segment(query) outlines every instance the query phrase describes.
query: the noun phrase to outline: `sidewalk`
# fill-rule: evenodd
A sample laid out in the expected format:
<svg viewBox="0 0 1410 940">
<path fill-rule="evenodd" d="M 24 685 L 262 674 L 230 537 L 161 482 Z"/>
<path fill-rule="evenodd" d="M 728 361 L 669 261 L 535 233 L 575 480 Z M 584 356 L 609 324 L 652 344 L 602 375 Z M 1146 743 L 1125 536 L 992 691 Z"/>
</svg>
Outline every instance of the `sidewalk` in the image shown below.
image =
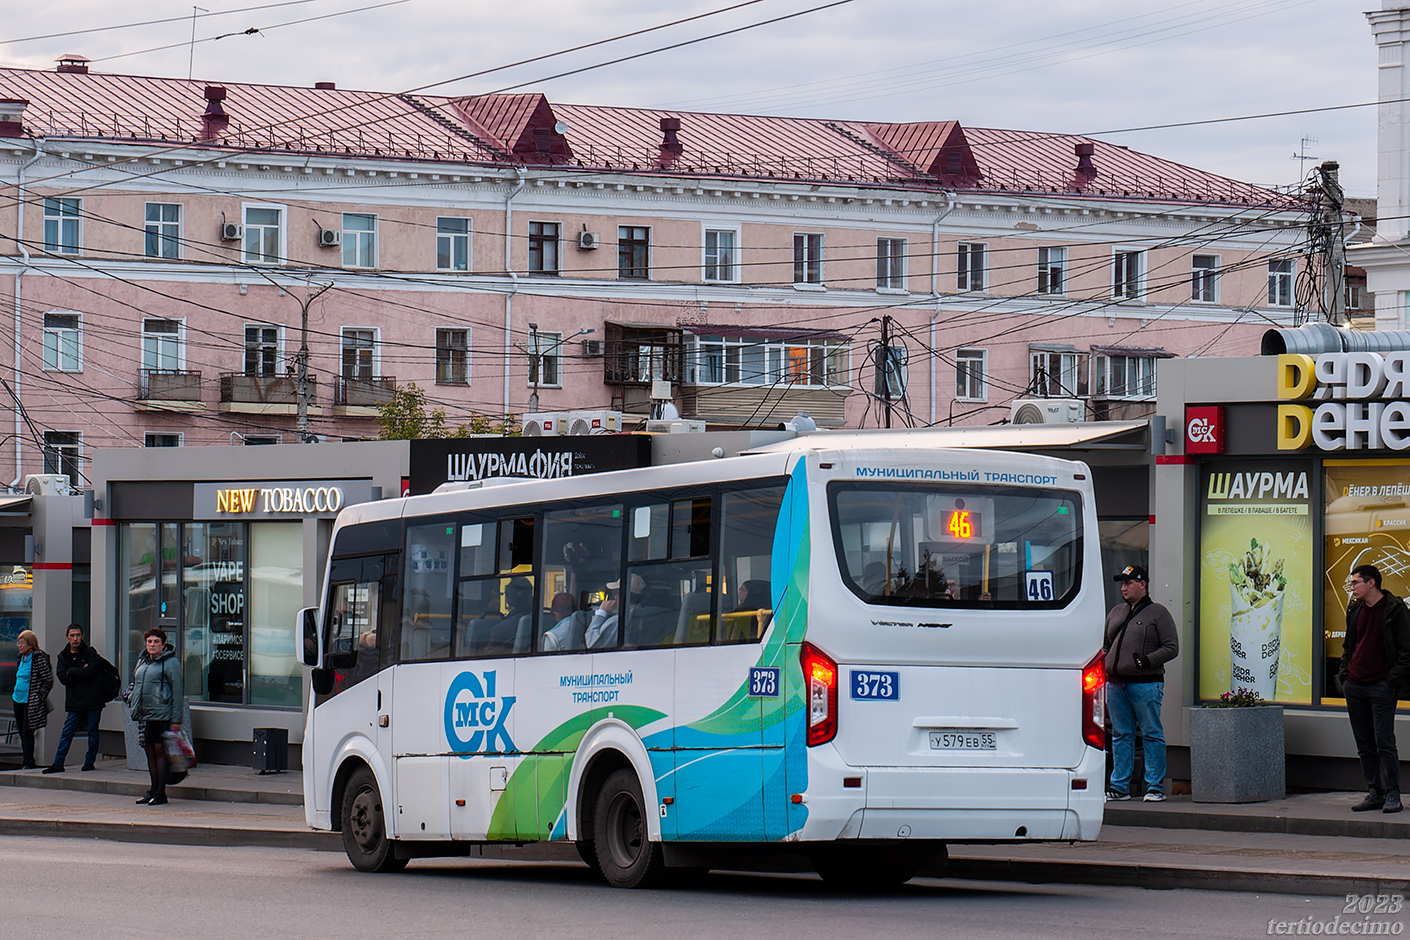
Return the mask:
<svg viewBox="0 0 1410 940">
<path fill-rule="evenodd" d="M 1410 814 L 1350 813 L 1359 793 L 1308 793 L 1260 804 L 1201 804 L 1181 795 L 1163 803 L 1108 803 L 1102 835 L 1094 844 L 954 845 L 949 866 L 934 877 L 1043 883 L 1098 884 L 1335 895 L 1410 891 Z M 170 805 L 150 808 L 132 803 L 147 790 L 146 771 L 129 771 L 123 761 L 105 761 L 94 771 L 43 775 L 37 771 L 0 771 L 0 834 L 61 836 L 163 844 L 276 846 L 341 851 L 340 834 L 308 830 L 303 819 L 301 773 L 261 775 L 245 767 L 202 765 L 183 783 L 169 788 Z M 572 848 L 564 846 L 563 859 L 577 858 Z M 553 855 L 542 848 L 534 856 Z"/>
</svg>

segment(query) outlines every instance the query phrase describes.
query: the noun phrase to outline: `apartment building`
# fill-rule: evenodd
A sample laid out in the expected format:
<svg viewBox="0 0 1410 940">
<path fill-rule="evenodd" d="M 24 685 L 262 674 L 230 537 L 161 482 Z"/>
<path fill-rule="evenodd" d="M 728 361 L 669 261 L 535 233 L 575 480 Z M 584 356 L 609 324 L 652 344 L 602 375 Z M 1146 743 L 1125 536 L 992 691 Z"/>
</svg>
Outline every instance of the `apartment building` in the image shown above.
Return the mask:
<svg viewBox="0 0 1410 940">
<path fill-rule="evenodd" d="M 1139 418 L 1153 409 L 1158 358 L 1252 353 L 1269 325 L 1291 325 L 1305 214 L 1300 200 L 1088 137 L 968 127 L 949 120 L 877 123 L 569 105 L 533 93 L 459 97 L 208 82 L 96 73 L 77 55 L 50 71 L 0 69 L 0 299 L 12 308 L 13 351 L 0 370 L 16 413 L 0 448 L 15 473 L 67 472 L 80 488 L 93 448 L 351 440 L 378 435 L 378 406 L 412 382 L 454 423 L 538 412 L 623 411 L 630 426 L 667 394 L 681 414 L 720 429 L 774 427 L 803 410 L 825 428 L 985 424 L 1011 420 L 1030 399 L 1058 399 L 1038 419 Z"/>
</svg>

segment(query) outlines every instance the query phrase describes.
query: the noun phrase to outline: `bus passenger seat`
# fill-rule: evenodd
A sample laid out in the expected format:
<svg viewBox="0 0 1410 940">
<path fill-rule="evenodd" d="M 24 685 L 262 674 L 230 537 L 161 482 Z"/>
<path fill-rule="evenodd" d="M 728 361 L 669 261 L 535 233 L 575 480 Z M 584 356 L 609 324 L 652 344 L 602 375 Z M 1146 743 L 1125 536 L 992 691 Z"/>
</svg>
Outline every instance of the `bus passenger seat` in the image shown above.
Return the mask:
<svg viewBox="0 0 1410 940">
<path fill-rule="evenodd" d="M 695 592 L 685 595 L 677 620 L 674 645 L 685 645 L 694 641 L 709 641 L 708 622 L 705 627 L 704 636 L 694 636 L 698 617 L 708 616 L 710 609 L 710 594 L 706 592 Z"/>
</svg>

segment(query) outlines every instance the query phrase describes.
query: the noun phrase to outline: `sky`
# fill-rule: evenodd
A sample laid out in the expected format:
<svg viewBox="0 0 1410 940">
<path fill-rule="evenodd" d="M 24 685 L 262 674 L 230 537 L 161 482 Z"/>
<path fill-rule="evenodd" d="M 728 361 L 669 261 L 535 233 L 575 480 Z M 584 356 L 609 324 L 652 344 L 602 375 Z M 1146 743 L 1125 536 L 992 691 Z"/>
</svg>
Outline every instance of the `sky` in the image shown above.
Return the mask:
<svg viewBox="0 0 1410 940">
<path fill-rule="evenodd" d="M 1369 107 L 1146 130 L 1137 128 L 1367 103 L 1376 96 L 1376 49 L 1363 10 L 1379 7 L 1379 0 L 969 0 L 620 0 L 283 0 L 216 0 L 192 22 L 192 4 L 160 0 L 128 5 L 103 0 L 8 1 L 0 28 L 0 66 L 50 69 L 61 54 L 87 55 L 95 72 L 298 85 L 331 80 L 341 88 L 457 94 L 518 90 L 542 92 L 555 102 L 886 121 L 955 120 L 966 126 L 1086 134 L 1261 186 L 1293 186 L 1320 160 L 1337 159 L 1348 196 L 1375 196 L 1376 109 Z M 503 66 L 694 16 L 698 19 L 513 68 Z M 737 32 L 567 76 L 556 75 L 729 30 Z"/>
</svg>

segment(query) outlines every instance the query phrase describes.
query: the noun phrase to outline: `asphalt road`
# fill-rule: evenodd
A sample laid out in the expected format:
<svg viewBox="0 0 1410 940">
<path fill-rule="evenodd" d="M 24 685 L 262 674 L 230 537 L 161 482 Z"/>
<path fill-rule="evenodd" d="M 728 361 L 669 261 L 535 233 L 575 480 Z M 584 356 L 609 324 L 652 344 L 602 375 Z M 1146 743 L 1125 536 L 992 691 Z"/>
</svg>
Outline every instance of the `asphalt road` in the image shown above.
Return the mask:
<svg viewBox="0 0 1410 940">
<path fill-rule="evenodd" d="M 761 936 L 773 940 L 841 940 L 963 937 L 1074 940 L 1141 937 L 1233 938 L 1269 936 L 1270 922 L 1291 924 L 1283 935 L 1297 935 L 1296 922 L 1384 922 L 1383 935 L 1402 935 L 1410 918 L 1402 906 L 1396 913 L 1344 914 L 1345 899 L 1321 897 L 924 880 L 878 895 L 836 895 L 813 876 L 713 874 L 694 887 L 664 891 L 623 891 L 606 888 L 585 866 L 567 863 L 418 860 L 400 875 L 367 875 L 352 871 L 341 854 L 289 849 L 164 846 L 52 838 L 7 837 L 0 841 L 0 870 L 6 898 L 0 932 L 5 938 L 241 938 L 388 938 L 611 940 L 730 940 Z"/>
</svg>

